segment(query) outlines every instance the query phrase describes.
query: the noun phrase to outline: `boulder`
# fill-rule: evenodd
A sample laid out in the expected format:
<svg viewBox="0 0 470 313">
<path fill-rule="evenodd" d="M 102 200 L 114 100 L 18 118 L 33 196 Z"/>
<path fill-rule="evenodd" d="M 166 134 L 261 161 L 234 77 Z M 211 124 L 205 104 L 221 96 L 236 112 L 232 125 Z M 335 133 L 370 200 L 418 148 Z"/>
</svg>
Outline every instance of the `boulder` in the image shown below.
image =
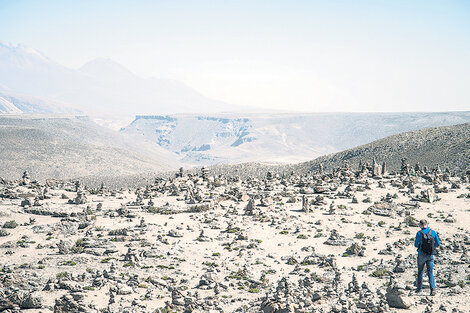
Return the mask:
<svg viewBox="0 0 470 313">
<path fill-rule="evenodd" d="M 385 294 L 388 305 L 392 308 L 406 309 L 410 308 L 411 304 L 412 303 L 410 298 L 406 296 L 405 295 L 405 289 L 400 286 L 393 281 L 392 276 L 390 279 L 390 283 Z"/>
</svg>

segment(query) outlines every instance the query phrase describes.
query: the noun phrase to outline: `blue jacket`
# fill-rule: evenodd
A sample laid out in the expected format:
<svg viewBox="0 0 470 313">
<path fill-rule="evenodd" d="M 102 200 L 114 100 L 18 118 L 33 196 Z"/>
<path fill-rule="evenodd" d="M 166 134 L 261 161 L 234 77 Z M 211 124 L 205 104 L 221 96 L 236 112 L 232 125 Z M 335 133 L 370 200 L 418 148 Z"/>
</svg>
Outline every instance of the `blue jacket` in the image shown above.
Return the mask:
<svg viewBox="0 0 470 313">
<path fill-rule="evenodd" d="M 420 231 L 418 231 L 416 235 L 415 242 L 415 244 L 414 244 L 418 251 L 418 254 L 422 254 L 421 247 L 420 247 L 422 240 L 422 235 Z M 437 234 L 433 229 L 432 231 L 432 235 L 434 239 L 434 247 L 439 247 L 440 245 L 440 241 Z M 429 227 L 425 228 L 420 229 L 426 234 L 428 234 L 430 229 Z"/>
</svg>

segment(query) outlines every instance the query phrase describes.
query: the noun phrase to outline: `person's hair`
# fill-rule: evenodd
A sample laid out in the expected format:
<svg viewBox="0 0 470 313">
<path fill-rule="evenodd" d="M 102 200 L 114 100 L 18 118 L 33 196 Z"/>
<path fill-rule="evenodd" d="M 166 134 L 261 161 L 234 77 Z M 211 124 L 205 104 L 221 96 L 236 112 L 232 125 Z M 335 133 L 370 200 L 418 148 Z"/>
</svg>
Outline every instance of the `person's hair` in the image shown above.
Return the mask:
<svg viewBox="0 0 470 313">
<path fill-rule="evenodd" d="M 427 220 L 423 219 L 421 219 L 419 223 L 420 223 L 421 226 L 427 226 L 428 224 Z"/>
</svg>

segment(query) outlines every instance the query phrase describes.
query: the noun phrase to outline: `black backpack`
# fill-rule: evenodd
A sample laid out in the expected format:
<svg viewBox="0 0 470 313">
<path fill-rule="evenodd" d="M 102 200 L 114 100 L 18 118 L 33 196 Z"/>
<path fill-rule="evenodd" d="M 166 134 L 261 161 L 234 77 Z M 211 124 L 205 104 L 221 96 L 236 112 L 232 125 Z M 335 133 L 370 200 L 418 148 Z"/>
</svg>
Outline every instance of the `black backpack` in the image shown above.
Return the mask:
<svg viewBox="0 0 470 313">
<path fill-rule="evenodd" d="M 432 234 L 432 231 L 431 228 L 427 234 L 422 231 L 423 230 L 420 231 L 422 235 L 421 248 L 422 253 L 427 255 L 431 255 L 434 254 L 434 238 Z"/>
</svg>

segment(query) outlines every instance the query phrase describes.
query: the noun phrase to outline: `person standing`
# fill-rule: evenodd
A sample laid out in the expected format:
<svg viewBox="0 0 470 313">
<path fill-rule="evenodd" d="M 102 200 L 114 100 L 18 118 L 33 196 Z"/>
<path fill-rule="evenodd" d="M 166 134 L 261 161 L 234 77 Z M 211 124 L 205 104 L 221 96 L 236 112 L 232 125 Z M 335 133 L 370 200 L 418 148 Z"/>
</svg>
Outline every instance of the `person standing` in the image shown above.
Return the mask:
<svg viewBox="0 0 470 313">
<path fill-rule="evenodd" d="M 421 291 L 423 282 L 423 274 L 424 268 L 426 265 L 427 275 L 429 279 L 430 290 L 430 294 L 432 297 L 435 293 L 435 280 L 433 275 L 433 271 L 435 252 L 436 248 L 440 246 L 440 241 L 436 232 L 430 229 L 426 220 L 422 219 L 420 222 L 420 226 L 421 230 L 417 232 L 415 240 L 415 247 L 417 248 L 418 254 L 417 258 L 418 272 L 416 288 L 416 293 L 419 293 Z"/>
</svg>

